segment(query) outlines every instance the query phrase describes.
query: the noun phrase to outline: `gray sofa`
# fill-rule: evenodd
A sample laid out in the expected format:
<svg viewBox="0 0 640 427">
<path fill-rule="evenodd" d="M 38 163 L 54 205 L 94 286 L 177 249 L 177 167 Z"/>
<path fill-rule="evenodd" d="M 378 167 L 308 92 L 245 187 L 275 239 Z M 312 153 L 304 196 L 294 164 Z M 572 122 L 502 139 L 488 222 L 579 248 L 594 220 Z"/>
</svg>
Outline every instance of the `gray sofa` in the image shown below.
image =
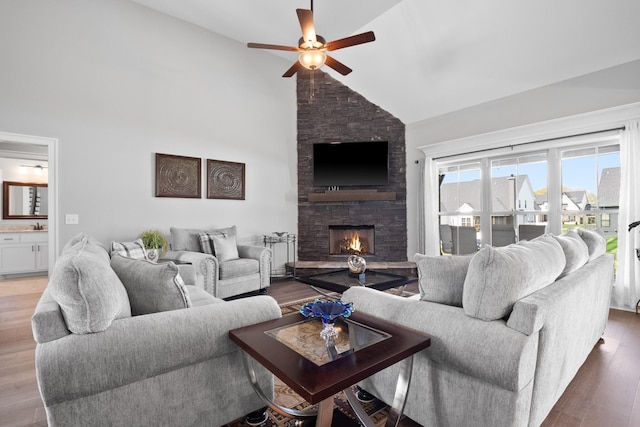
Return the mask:
<svg viewBox="0 0 640 427">
<path fill-rule="evenodd" d="M 607 322 L 613 277 L 613 256 L 605 253 L 605 238 L 593 231 L 577 230 L 558 236 L 546 235 L 533 240 L 498 248 L 486 247 L 474 255 L 434 257 L 416 255 L 420 290 L 419 298 L 407 299 L 366 288 L 351 288 L 343 294 L 343 301 L 352 302 L 357 310 L 426 332 L 432 336 L 432 346 L 415 356 L 412 379 L 405 414 L 422 425 L 443 426 L 540 426 L 602 335 Z M 392 401 L 398 369 L 392 366 L 360 384 L 364 389 L 387 402 Z"/>
<path fill-rule="evenodd" d="M 32 317 L 33 334 L 37 343 L 35 361 L 38 385 L 50 426 L 219 426 L 257 410 L 265 406 L 254 391 L 244 371 L 241 350 L 228 339 L 228 330 L 280 317 L 281 312 L 275 300 L 268 296 L 257 296 L 228 302 L 217 299 L 198 287 L 184 285 L 175 263 L 155 263 L 109 254 L 99 243 L 87 236 L 79 235 L 66 245 L 52 271 L 49 282 Z M 264 390 L 273 391 L 273 376 L 258 366 L 258 379 Z"/>
<path fill-rule="evenodd" d="M 228 228 L 213 230 L 191 229 L 171 227 L 171 249 L 163 256 L 163 260 L 173 261 L 184 269 L 191 265 L 195 279 L 195 285 L 202 288 L 215 297 L 223 299 L 251 292 L 265 292 L 270 284 L 270 271 L 271 253 L 270 249 L 260 246 L 246 245 L 236 245 L 237 228 L 233 226 Z M 201 235 L 205 235 L 209 239 L 203 244 Z M 210 248 L 209 254 L 203 251 L 204 247 Z"/>
</svg>

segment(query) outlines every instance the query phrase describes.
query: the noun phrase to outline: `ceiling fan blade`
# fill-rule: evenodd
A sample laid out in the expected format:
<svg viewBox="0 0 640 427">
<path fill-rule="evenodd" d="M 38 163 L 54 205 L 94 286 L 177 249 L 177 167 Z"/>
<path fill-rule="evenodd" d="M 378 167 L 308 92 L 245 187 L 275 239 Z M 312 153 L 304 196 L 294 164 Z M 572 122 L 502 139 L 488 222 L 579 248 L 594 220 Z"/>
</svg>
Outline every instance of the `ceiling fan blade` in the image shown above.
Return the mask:
<svg viewBox="0 0 640 427">
<path fill-rule="evenodd" d="M 291 77 L 299 71 L 302 67 L 302 66 L 299 61 L 296 61 L 283 75 L 282 77 Z"/>
<path fill-rule="evenodd" d="M 370 32 L 363 33 L 333 41 L 326 43 L 325 46 L 328 51 L 331 51 L 348 47 L 356 45 L 370 42 L 375 41 L 375 36 L 373 32 L 369 31 Z"/>
<path fill-rule="evenodd" d="M 255 43 L 249 43 L 248 42 L 247 47 L 251 48 L 266 49 L 276 50 L 293 51 L 299 51 L 300 49 L 296 47 L 269 44 Z"/>
<path fill-rule="evenodd" d="M 333 58 L 327 55 L 325 65 L 326 65 L 343 75 L 346 75 L 352 72 L 352 69 L 351 69 L 345 65 Z"/>
<path fill-rule="evenodd" d="M 307 42 L 315 43 L 317 41 L 315 28 L 313 20 L 313 13 L 311 10 L 303 9 L 296 9 L 302 32 L 303 40 Z"/>
</svg>

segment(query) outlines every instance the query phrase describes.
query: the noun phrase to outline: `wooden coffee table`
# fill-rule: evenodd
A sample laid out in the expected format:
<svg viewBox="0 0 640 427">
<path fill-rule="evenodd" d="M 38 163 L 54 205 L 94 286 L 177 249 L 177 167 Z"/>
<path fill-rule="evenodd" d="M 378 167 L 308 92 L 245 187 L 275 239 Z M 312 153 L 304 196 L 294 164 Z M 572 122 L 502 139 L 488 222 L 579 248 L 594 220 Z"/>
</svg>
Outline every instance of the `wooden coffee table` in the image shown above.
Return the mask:
<svg viewBox="0 0 640 427">
<path fill-rule="evenodd" d="M 342 293 L 351 287 L 356 286 L 363 286 L 382 291 L 394 288 L 403 288 L 407 285 L 416 282 L 419 278 L 399 275 L 375 270 L 367 270 L 361 274 L 356 274 L 350 273 L 348 269 L 335 270 L 297 277 L 295 277 L 295 280 L 312 286 L 317 291 L 322 294 L 325 293 L 318 290 L 317 287 L 337 292 Z"/>
<path fill-rule="evenodd" d="M 321 321 L 316 318 L 308 319 L 298 313 L 285 316 L 281 318 L 229 331 L 229 336 L 244 352 L 245 369 L 256 391 L 268 405 L 278 412 L 296 417 L 308 417 L 315 414 L 308 411 L 297 411 L 277 405 L 268 398 L 257 383 L 252 358 L 273 373 L 309 403 L 318 405 L 316 426 L 330 426 L 333 413 L 333 396 L 342 390 L 361 423 L 366 426 L 373 425 L 351 389 L 353 385 L 400 361 L 404 364 L 396 385 L 390 384 L 397 391 L 385 426 L 396 426 L 402 414 L 410 383 L 414 354 L 430 346 L 430 337 L 426 334 L 361 313 L 355 312 L 348 318 L 339 320 L 335 325 L 340 332 L 339 336 L 326 341 L 320 337 Z"/>
</svg>

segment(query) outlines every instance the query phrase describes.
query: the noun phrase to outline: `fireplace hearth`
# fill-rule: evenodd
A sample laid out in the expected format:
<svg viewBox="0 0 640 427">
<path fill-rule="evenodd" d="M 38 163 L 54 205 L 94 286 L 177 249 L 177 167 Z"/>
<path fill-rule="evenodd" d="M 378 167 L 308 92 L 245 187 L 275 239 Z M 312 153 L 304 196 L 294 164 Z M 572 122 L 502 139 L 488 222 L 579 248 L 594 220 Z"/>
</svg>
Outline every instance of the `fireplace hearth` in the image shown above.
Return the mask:
<svg viewBox="0 0 640 427">
<path fill-rule="evenodd" d="M 364 255 L 375 255 L 375 227 L 372 225 L 329 225 L 329 255 L 349 255 L 353 254 Z"/>
</svg>

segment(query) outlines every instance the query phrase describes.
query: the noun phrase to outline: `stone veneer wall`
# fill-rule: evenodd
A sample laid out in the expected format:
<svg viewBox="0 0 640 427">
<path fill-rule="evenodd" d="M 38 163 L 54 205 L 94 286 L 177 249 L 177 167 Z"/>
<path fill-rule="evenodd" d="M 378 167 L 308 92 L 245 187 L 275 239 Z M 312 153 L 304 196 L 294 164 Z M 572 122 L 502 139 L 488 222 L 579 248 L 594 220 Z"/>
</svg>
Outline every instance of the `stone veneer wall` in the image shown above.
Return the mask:
<svg viewBox="0 0 640 427">
<path fill-rule="evenodd" d="M 329 225 L 375 225 L 375 255 L 365 256 L 368 261 L 407 261 L 405 124 L 322 71 L 315 71 L 312 81 L 309 71 L 297 72 L 298 184 L 298 260 L 303 261 L 325 261 L 338 260 L 346 256 L 329 256 Z M 386 201 L 309 202 L 308 193 L 323 192 L 328 188 L 313 187 L 313 165 L 312 161 L 313 143 L 374 141 L 373 140 L 389 141 L 389 185 L 373 187 L 381 192 L 396 192 L 396 200 Z M 370 189 L 371 187 L 344 187 L 340 189 Z"/>
</svg>

